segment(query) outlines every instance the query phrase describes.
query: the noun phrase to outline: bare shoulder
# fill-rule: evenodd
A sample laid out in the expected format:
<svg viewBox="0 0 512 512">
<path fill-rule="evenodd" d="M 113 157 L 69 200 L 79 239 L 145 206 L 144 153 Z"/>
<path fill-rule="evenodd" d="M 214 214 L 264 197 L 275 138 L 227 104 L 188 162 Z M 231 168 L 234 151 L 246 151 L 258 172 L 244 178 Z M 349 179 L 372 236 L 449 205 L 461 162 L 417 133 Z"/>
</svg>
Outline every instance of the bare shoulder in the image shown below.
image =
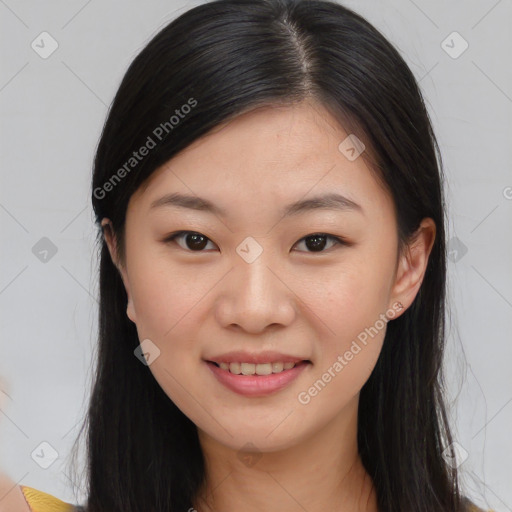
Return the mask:
<svg viewBox="0 0 512 512">
<path fill-rule="evenodd" d="M 0 471 L 0 512 L 32 512 L 27 502 L 19 485 L 15 482 L 6 474 Z"/>
</svg>

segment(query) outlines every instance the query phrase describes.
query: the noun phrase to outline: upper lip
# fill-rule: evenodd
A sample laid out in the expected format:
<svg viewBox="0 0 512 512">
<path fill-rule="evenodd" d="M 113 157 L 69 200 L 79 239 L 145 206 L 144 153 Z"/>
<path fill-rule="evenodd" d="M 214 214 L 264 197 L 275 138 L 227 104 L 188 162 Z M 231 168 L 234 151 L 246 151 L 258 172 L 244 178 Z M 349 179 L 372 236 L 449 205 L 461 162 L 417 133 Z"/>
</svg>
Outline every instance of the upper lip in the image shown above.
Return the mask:
<svg viewBox="0 0 512 512">
<path fill-rule="evenodd" d="M 221 363 L 222 362 L 227 363 L 240 362 L 258 364 L 280 362 L 290 362 L 297 363 L 303 361 L 308 361 L 307 359 L 272 351 L 267 351 L 256 353 L 251 353 L 244 351 L 234 351 L 207 359 L 209 361 L 217 363 Z"/>
</svg>

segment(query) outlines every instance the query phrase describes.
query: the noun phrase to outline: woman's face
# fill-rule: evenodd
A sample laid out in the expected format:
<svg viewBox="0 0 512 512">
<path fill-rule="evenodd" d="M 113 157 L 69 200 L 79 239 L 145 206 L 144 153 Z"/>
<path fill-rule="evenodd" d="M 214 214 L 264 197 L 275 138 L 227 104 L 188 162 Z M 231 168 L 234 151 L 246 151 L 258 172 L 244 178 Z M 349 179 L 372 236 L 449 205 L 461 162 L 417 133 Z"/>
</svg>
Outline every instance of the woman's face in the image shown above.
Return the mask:
<svg viewBox="0 0 512 512">
<path fill-rule="evenodd" d="M 184 150 L 153 174 L 146 189 L 139 189 L 130 199 L 126 221 L 126 265 L 120 268 L 129 298 L 127 314 L 135 324 L 152 373 L 169 398 L 195 423 L 202 434 L 236 450 L 251 442 L 260 451 L 276 451 L 298 444 L 340 418 L 353 407 L 378 358 L 386 331 L 386 320 L 398 317 L 410 305 L 420 286 L 426 259 L 413 266 L 398 258 L 396 218 L 391 197 L 379 186 L 347 135 L 321 105 L 303 102 L 300 106 L 257 109 L 219 127 Z M 241 365 L 242 372 L 280 370 L 286 359 L 309 361 L 272 377 L 238 375 L 207 362 L 228 360 L 227 353 L 245 352 L 233 357 L 234 367 L 268 351 L 280 353 L 263 355 L 263 360 L 277 365 Z M 180 205 L 160 200 L 173 193 L 192 197 Z M 339 200 L 321 200 L 330 193 L 345 196 L 346 202 Z M 198 207 L 200 197 L 216 210 Z M 170 236 L 178 231 L 192 232 L 167 241 Z M 302 207 L 289 208 L 293 203 L 305 201 Z M 230 387 L 221 376 L 229 377 Z"/>
</svg>

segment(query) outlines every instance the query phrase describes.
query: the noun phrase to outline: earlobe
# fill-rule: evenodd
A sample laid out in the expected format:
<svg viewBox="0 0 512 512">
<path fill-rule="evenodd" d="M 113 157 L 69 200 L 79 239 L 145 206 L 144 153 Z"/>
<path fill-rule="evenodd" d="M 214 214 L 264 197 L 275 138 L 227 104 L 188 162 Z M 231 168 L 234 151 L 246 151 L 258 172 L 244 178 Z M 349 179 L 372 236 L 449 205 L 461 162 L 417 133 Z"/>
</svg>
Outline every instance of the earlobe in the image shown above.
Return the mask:
<svg viewBox="0 0 512 512">
<path fill-rule="evenodd" d="M 435 222 L 430 218 L 424 218 L 419 227 L 401 256 L 398 266 L 396 278 L 392 292 L 392 303 L 399 300 L 403 305 L 400 315 L 412 304 L 422 284 L 427 267 L 431 251 L 435 240 L 436 232 Z"/>
<path fill-rule="evenodd" d="M 126 311 L 128 318 L 134 323 L 136 323 L 136 317 L 132 299 L 131 300 L 131 296 L 128 296 L 127 310 Z"/>
</svg>

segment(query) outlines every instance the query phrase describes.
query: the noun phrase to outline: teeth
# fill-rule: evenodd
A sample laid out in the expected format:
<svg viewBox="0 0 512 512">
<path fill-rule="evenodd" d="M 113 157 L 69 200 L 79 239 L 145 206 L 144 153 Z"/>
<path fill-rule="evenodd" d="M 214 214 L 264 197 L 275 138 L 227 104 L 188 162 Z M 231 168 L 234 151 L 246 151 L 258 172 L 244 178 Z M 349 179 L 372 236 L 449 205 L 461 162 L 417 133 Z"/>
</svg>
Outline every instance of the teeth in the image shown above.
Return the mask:
<svg viewBox="0 0 512 512">
<path fill-rule="evenodd" d="M 268 375 L 282 372 L 282 371 L 290 369 L 294 367 L 296 363 L 288 362 L 284 363 L 280 362 L 256 364 L 252 363 L 241 363 L 237 362 L 229 363 L 221 362 L 219 365 L 221 369 L 228 371 L 234 374 L 253 375 L 255 374 L 260 375 Z"/>
<path fill-rule="evenodd" d="M 276 363 L 272 363 L 272 372 L 274 373 L 278 373 L 282 371 L 283 371 L 284 365 L 285 364 L 278 362 L 274 362 Z"/>
</svg>

